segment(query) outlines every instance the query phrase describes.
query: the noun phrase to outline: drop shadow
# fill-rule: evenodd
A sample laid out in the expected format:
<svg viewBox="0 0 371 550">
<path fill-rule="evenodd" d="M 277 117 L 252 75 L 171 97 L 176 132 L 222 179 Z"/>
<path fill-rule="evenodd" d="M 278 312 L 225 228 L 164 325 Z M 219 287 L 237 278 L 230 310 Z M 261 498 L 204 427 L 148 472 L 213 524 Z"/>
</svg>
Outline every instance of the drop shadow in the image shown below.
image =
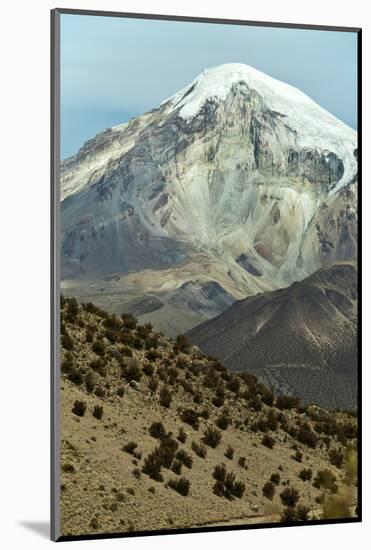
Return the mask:
<svg viewBox="0 0 371 550">
<path fill-rule="evenodd" d="M 45 521 L 20 521 L 18 524 L 23 527 L 37 534 L 43 538 L 45 538 L 49 539 L 50 537 L 50 523 Z"/>
</svg>

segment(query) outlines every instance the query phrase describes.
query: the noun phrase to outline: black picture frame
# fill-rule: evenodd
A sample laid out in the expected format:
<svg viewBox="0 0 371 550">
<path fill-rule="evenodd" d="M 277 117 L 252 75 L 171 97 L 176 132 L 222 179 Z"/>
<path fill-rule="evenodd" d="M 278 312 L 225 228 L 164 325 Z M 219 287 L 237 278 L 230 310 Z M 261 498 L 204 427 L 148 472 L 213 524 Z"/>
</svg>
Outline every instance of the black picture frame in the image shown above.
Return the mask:
<svg viewBox="0 0 371 550">
<path fill-rule="evenodd" d="M 351 523 L 362 523 L 362 367 L 361 362 L 362 352 L 362 193 L 358 187 L 358 213 L 359 217 L 358 248 L 358 380 L 358 428 L 359 432 L 358 445 L 358 500 L 357 517 L 350 518 L 297 521 L 288 524 L 276 523 L 171 529 L 150 530 L 146 531 L 102 533 L 71 536 L 61 536 L 59 531 L 60 467 L 59 457 L 60 453 L 59 430 L 59 389 L 61 372 L 59 359 L 60 313 L 59 200 L 60 133 L 60 18 L 63 14 L 123 18 L 217 24 L 262 27 L 316 30 L 357 33 L 357 100 L 358 178 L 362 184 L 362 28 L 334 26 L 315 24 L 280 23 L 274 22 L 170 15 L 59 8 L 54 8 L 51 12 L 51 78 L 50 82 L 51 96 L 51 150 L 51 203 L 50 207 L 51 219 L 50 251 L 51 255 L 51 406 L 50 436 L 51 448 L 50 510 L 51 540 L 59 542 L 66 541 L 184 534 L 274 528 Z"/>
</svg>

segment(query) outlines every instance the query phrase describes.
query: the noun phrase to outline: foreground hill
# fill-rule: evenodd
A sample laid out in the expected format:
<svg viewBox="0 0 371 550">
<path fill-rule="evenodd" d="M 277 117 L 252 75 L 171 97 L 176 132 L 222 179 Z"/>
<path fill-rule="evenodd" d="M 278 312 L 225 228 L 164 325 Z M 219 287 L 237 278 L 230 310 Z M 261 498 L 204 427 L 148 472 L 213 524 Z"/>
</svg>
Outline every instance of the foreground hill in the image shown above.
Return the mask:
<svg viewBox="0 0 371 550">
<path fill-rule="evenodd" d="M 205 352 L 214 354 L 229 368 L 239 371 L 248 370 L 254 372 L 276 390 L 283 391 L 299 396 L 308 403 L 312 402 L 331 408 L 354 408 L 357 403 L 357 269 L 355 264 L 342 262 L 318 271 L 311 276 L 284 289 L 259 295 L 236 302 L 223 314 L 197 327 L 188 333 L 190 340 Z"/>
<path fill-rule="evenodd" d="M 183 337 L 172 340 L 153 331 L 150 325 L 138 325 L 132 315 L 110 316 L 92 304 L 80 305 L 73 299 L 62 299 L 61 332 L 61 501 L 61 530 L 63 535 L 185 528 L 207 525 L 242 524 L 300 520 L 321 517 L 346 517 L 356 514 L 356 420 L 350 413 L 341 412 L 331 413 L 317 407 L 302 407 L 294 397 L 276 397 L 251 374 L 237 374 L 227 369 L 215 358 L 203 354 Z"/>
<path fill-rule="evenodd" d="M 101 305 L 105 309 L 115 312 L 139 310 L 141 322 L 151 321 L 156 328 L 173 337 L 226 310 L 231 301 L 286 286 L 309 275 L 330 262 L 355 259 L 357 252 L 357 133 L 326 111 L 300 91 L 247 65 L 232 63 L 206 70 L 185 88 L 148 113 L 99 134 L 84 145 L 76 155 L 63 161 L 61 168 L 61 267 L 64 292 Z M 208 297 L 208 289 L 213 283 L 217 299 Z"/>
</svg>

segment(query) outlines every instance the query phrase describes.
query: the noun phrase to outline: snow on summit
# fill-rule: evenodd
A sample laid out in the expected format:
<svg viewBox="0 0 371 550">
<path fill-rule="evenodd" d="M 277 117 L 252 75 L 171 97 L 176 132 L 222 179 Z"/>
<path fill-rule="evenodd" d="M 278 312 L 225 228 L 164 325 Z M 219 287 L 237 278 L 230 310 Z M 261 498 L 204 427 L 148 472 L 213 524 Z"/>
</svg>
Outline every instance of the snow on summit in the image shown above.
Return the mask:
<svg viewBox="0 0 371 550">
<path fill-rule="evenodd" d="M 344 161 L 344 174 L 333 193 L 349 182 L 357 172 L 357 164 L 354 154 L 357 144 L 357 132 L 338 119 L 316 103 L 300 90 L 284 82 L 277 80 L 250 66 L 239 63 L 229 63 L 205 70 L 188 85 L 163 103 L 169 102 L 172 110 L 178 110 L 179 116 L 185 120 L 190 120 L 197 116 L 205 102 L 210 99 L 225 100 L 234 84 L 245 84 L 248 88 L 256 91 L 262 98 L 269 109 L 280 113 L 287 118 L 287 124 L 297 133 L 298 145 L 303 148 L 317 149 L 321 151 L 331 151 Z"/>
</svg>

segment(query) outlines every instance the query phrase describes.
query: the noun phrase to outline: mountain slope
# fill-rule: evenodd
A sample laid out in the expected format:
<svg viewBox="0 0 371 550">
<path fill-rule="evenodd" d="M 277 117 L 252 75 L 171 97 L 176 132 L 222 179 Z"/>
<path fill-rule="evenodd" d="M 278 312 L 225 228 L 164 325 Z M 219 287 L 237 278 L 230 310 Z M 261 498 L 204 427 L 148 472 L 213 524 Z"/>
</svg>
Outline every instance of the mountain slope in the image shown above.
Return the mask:
<svg viewBox="0 0 371 550">
<path fill-rule="evenodd" d="M 251 375 L 237 376 L 211 357 L 206 357 L 181 337 L 174 341 L 153 331 L 150 326 L 138 325 L 132 315 L 112 316 L 90 304 L 79 305 L 75 300 L 61 300 L 61 450 L 60 457 L 61 469 L 60 508 L 62 535 L 73 535 L 184 528 L 212 525 L 251 524 L 282 521 L 281 515 L 285 513 L 285 502 L 280 496 L 288 487 L 298 490 L 298 506 L 292 507 L 286 521 L 340 516 L 334 505 L 328 513 L 325 504 L 329 499 L 346 496 L 346 505 L 339 509 L 341 517 L 354 516 L 356 503 L 356 472 L 349 476 L 349 459 L 355 458 L 357 432 L 356 417 L 346 412 L 330 413 L 315 406 L 304 408 L 288 399 L 280 401 Z M 220 467 L 223 463 L 234 476 L 234 494 L 226 493 L 221 482 Z M 178 493 L 173 484 L 184 478 L 190 483 L 187 494 Z M 204 434 L 215 429 L 222 439 L 217 442 Z M 158 460 L 148 469 L 148 460 L 154 453 Z M 215 477 L 215 467 L 219 467 L 218 484 Z M 269 492 L 262 489 L 268 483 Z"/>
<path fill-rule="evenodd" d="M 357 402 L 357 270 L 353 263 L 340 263 L 320 270 L 303 281 L 294 283 L 288 288 L 259 295 L 236 302 L 228 310 L 217 317 L 191 330 L 188 334 L 190 340 L 205 352 L 214 354 L 227 366 L 235 370 L 251 370 L 276 389 L 298 395 L 308 402 L 313 402 L 330 407 L 355 407 Z"/>
<path fill-rule="evenodd" d="M 65 292 L 85 299 L 94 293 L 103 306 L 113 311 L 118 307 L 123 311 L 139 298 L 160 300 L 166 307 L 170 296 L 184 285 L 217 284 L 235 299 L 286 286 L 309 275 L 322 266 L 339 259 L 354 259 L 356 255 L 357 221 L 357 133 L 339 121 L 299 91 L 245 65 L 227 64 L 203 72 L 194 82 L 150 112 L 127 123 L 103 132 L 85 144 L 76 155 L 61 164 L 62 279 Z M 203 296 L 199 293 L 191 315 L 178 303 L 174 310 L 172 332 L 190 328 L 203 320 L 198 313 L 198 305 L 202 308 Z M 138 293 L 130 286 L 134 276 Z M 107 277 L 116 277 L 113 284 L 107 284 Z M 153 323 L 157 323 L 157 314 L 153 313 Z M 164 281 L 171 269 L 171 277 Z"/>
</svg>

